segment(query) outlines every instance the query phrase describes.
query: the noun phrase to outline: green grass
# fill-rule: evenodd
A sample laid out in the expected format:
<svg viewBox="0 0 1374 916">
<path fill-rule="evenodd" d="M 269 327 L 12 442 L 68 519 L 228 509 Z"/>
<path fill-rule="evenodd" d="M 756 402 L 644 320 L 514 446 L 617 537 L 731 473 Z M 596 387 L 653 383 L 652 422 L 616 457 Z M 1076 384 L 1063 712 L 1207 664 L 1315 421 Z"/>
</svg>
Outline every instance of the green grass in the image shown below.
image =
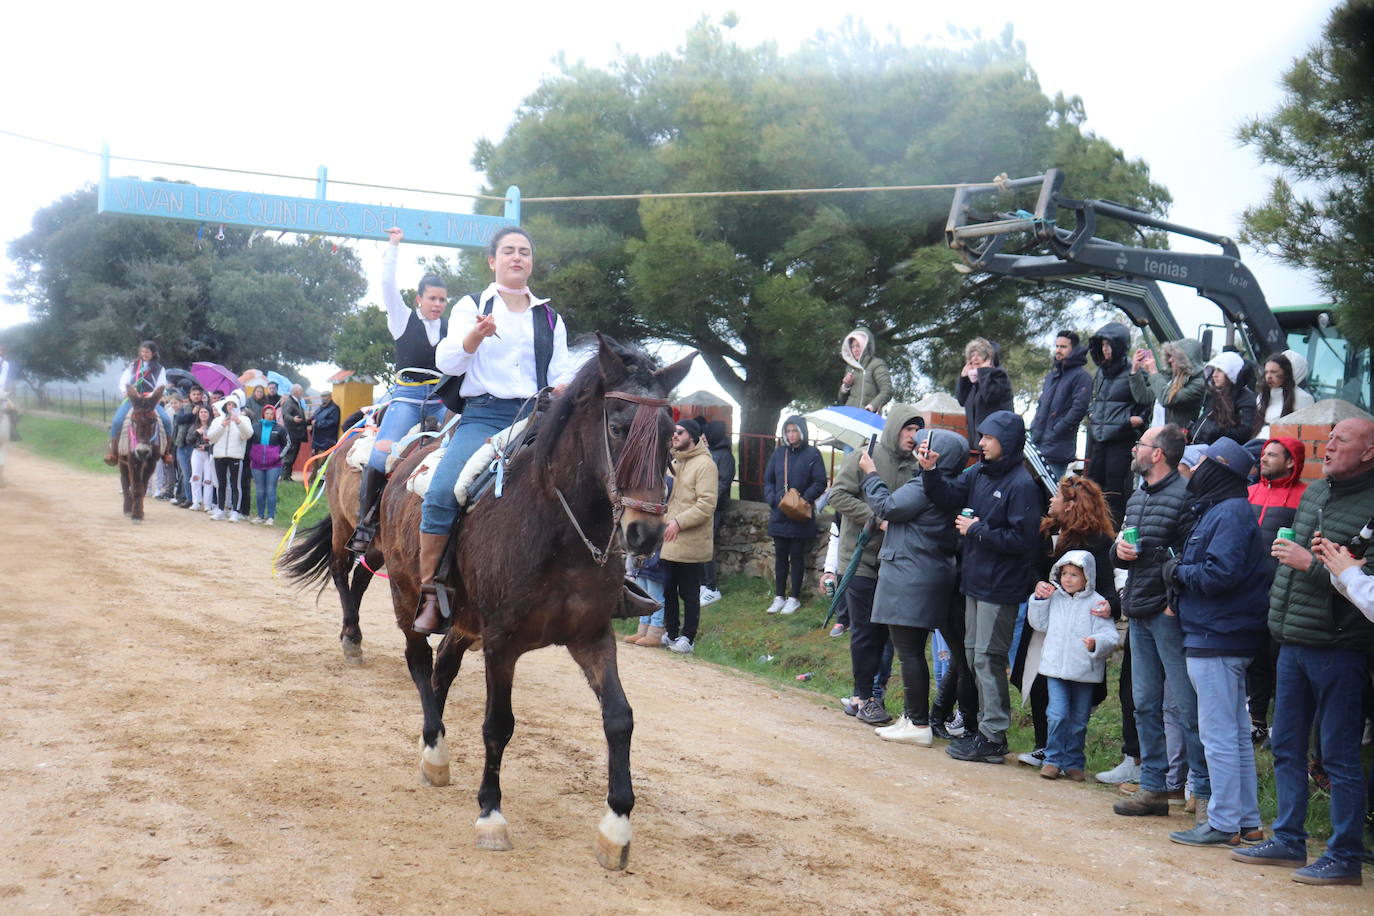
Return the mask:
<svg viewBox="0 0 1374 916">
<path fill-rule="evenodd" d="M 772 598 L 772 582 L 739 574 L 721 582 L 722 599 L 703 608 L 699 636 L 694 652 L 696 658 L 755 675 L 767 682 L 812 691 L 835 700 L 853 693 L 848 637 L 830 638 L 820 626 L 828 606 L 828 599 L 812 596 L 794 616 L 769 615 L 764 612 Z M 1089 773 L 1110 769 L 1121 761 L 1121 709 L 1118 697 L 1120 654 L 1108 663 L 1108 699 L 1095 709 L 1090 722 L 1086 749 Z M 1259 804 L 1264 824 L 1271 823 L 1277 811 L 1272 756 L 1267 749 L 1256 751 Z M 1029 706 L 1021 706 L 1019 693 L 1013 688 L 1009 745 L 1017 753 L 1034 749 L 1034 733 Z M 1314 840 L 1324 841 L 1331 831 L 1327 795 L 1313 790 L 1306 827 Z M 904 699 L 899 662 L 895 662 L 885 701 L 888 711 L 900 715 Z M 1121 797 L 1115 787 L 1088 783 L 1081 788 L 1101 794 L 1104 806 Z M 1027 778 L 1034 772 L 1024 767 L 1008 767 L 1008 779 Z M 635 620 L 617 621 L 617 632 L 633 633 L 638 625 Z M 1374 755 L 1374 749 L 1364 749 L 1366 767 Z M 813 676 L 807 681 L 796 681 L 796 676 L 807 672 Z M 1171 829 L 1182 823 L 1178 810 Z"/>
<path fill-rule="evenodd" d="M 110 440 L 106 429 L 75 419 L 65 419 L 28 413 L 21 418 L 19 429 L 23 438 L 16 446 L 82 470 L 113 474 L 118 470 L 107 466 L 101 461 Z"/>
</svg>

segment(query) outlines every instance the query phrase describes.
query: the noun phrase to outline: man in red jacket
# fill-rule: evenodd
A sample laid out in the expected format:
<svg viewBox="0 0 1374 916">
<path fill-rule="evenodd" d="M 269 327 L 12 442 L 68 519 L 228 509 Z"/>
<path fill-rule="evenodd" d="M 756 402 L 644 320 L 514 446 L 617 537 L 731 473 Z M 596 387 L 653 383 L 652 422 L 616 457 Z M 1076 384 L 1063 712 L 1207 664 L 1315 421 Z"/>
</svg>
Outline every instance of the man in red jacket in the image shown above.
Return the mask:
<svg viewBox="0 0 1374 916">
<path fill-rule="evenodd" d="M 1301 480 L 1305 457 L 1305 447 L 1298 439 L 1278 437 L 1267 440 L 1261 452 L 1259 481 L 1249 487 L 1248 498 L 1266 543 L 1272 543 L 1280 528 L 1292 527 L 1298 505 L 1308 485 Z M 1273 695 L 1274 676 L 1278 650 L 1277 644 L 1270 638 L 1268 652 L 1256 656 L 1247 670 L 1247 694 L 1252 725 L 1251 738 L 1258 746 L 1268 735 L 1268 708 Z M 1266 571 L 1271 580 L 1277 568 L 1272 563 Z"/>
</svg>

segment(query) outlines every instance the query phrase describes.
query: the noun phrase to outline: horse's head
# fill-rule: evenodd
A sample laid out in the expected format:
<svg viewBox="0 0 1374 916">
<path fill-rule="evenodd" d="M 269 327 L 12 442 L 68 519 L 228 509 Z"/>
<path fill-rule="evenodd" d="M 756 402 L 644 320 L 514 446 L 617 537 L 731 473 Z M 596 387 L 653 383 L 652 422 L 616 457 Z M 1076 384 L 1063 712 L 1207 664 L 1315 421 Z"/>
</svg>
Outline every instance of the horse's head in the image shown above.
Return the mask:
<svg viewBox="0 0 1374 916">
<path fill-rule="evenodd" d="M 156 413 L 156 407 L 160 403 L 163 391 L 161 385 L 148 395 L 141 395 L 130 385 L 127 390 L 131 406 L 130 416 L 131 454 L 138 459 L 146 459 L 150 453 L 159 431 L 159 420 Z"/>
<path fill-rule="evenodd" d="M 665 526 L 666 490 L 665 483 L 673 425 L 666 398 L 687 374 L 696 352 L 667 367 L 659 368 L 653 360 L 638 349 L 623 347 L 598 334 L 597 369 L 604 399 L 606 432 L 610 463 L 610 487 L 619 499 L 621 511 L 620 521 L 627 548 L 634 554 L 649 555 L 659 546 Z"/>
</svg>

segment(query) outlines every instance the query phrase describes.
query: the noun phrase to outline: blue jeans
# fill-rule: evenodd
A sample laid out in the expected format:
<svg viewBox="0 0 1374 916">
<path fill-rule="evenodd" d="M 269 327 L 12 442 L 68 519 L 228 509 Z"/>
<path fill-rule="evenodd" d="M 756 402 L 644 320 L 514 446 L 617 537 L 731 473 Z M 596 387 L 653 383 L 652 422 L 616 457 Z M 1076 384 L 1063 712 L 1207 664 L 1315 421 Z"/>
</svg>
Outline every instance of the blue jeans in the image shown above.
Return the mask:
<svg viewBox="0 0 1374 916">
<path fill-rule="evenodd" d="M 432 416 L 442 421 L 446 408 L 434 395 L 438 382 L 419 386 L 395 384 L 388 394 L 389 399 L 377 436 L 377 441 L 388 440 L 392 443 L 392 452 L 396 443 L 408 433 L 410 429 L 425 417 Z M 369 467 L 383 472 L 390 452 L 382 452 L 374 447 L 369 458 Z"/>
<path fill-rule="evenodd" d="M 661 604 L 664 603 L 664 583 L 659 580 L 639 576 L 635 578 L 636 583 Z M 640 624 L 657 627 L 664 627 L 664 608 L 660 606 L 660 609 L 651 615 L 646 615 L 639 618 Z"/>
<path fill-rule="evenodd" d="M 1305 822 L 1309 797 L 1307 766 L 1308 738 L 1315 722 L 1322 750 L 1322 763 L 1331 781 L 1330 802 L 1331 835 L 1325 852 L 1340 865 L 1359 868 L 1361 853 L 1361 825 L 1364 803 L 1360 756 L 1362 701 L 1365 672 L 1365 654 L 1356 650 L 1318 648 L 1285 644 L 1280 647 L 1275 684 L 1275 714 L 1270 734 L 1277 794 L 1277 815 L 1272 827 L 1276 838 L 1293 847 L 1306 842 Z"/>
<path fill-rule="evenodd" d="M 1164 684 L 1167 676 L 1184 734 L 1185 754 L 1192 781 L 1192 793 L 1199 798 L 1210 798 L 1211 790 L 1205 753 L 1198 731 L 1197 697 L 1190 680 L 1182 646 L 1182 633 L 1177 617 L 1161 613 L 1153 617 L 1130 619 L 1130 637 L 1132 657 L 1132 688 L 1141 755 L 1141 789 L 1153 792 L 1164 792 L 1169 765 L 1163 717 Z"/>
<path fill-rule="evenodd" d="M 1189 657 L 1186 661 L 1189 676 L 1198 700 L 1198 732 L 1204 746 L 1212 792 L 1207 810 L 1208 819 L 1214 829 L 1234 835 L 1242 827 L 1259 827 L 1261 822 L 1257 804 L 1257 780 L 1247 704 L 1246 671 L 1251 657 Z"/>
<path fill-rule="evenodd" d="M 180 484 L 177 497 L 183 501 L 191 501 L 192 454 L 194 450 L 192 446 L 179 446 L 176 451 L 177 464 L 180 470 Z"/>
<path fill-rule="evenodd" d="M 278 479 L 282 471 L 281 467 L 273 467 L 264 469 L 252 468 L 253 485 L 257 493 L 258 513 L 259 518 L 274 518 L 276 511 Z"/>
<path fill-rule="evenodd" d="M 115 410 L 110 429 L 110 438 L 120 435 L 122 426 L 132 407 L 131 402 L 126 398 Z M 172 421 L 164 406 L 160 402 L 155 408 L 169 439 L 172 433 Z"/>
<path fill-rule="evenodd" d="M 1084 749 L 1095 683 L 1073 681 L 1052 677 L 1045 677 L 1048 696 L 1048 729 L 1045 749 L 1045 763 L 1054 765 L 1063 770 L 1081 770 L 1085 768 L 1086 760 Z"/>
<path fill-rule="evenodd" d="M 429 534 L 448 534 L 457 518 L 457 501 L 453 490 L 466 462 L 492 436 L 510 426 L 532 409 L 534 399 L 499 399 L 486 394 L 466 399 L 465 409 L 442 458 L 433 475 L 422 505 L 421 532 Z"/>
</svg>

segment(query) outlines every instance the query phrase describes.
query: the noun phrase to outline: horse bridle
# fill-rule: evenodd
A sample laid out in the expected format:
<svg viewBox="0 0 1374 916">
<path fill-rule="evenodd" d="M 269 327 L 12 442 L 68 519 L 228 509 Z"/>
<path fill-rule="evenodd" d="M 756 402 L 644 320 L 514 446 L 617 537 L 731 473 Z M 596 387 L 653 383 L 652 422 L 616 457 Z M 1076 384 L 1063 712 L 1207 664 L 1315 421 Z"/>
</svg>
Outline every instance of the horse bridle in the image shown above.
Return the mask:
<svg viewBox="0 0 1374 916">
<path fill-rule="evenodd" d="M 149 407 L 140 407 L 131 403 L 130 420 L 129 424 L 130 454 L 138 447 L 139 442 L 133 417 L 139 414 L 153 416 L 153 433 L 149 440 L 150 446 L 159 442 L 162 431 L 160 418 L 156 415 L 156 405 Z"/>
<path fill-rule="evenodd" d="M 609 419 L 603 404 L 603 442 L 606 464 L 605 493 L 612 507 L 612 520 L 611 533 L 604 548 L 599 548 L 590 541 L 573 513 L 560 489 L 555 486 L 555 492 L 567 516 L 598 567 L 604 566 L 611 556 L 625 551 L 616 541 L 622 540 L 621 523 L 625 509 L 629 508 L 657 515 L 665 515 L 667 510 L 667 502 L 650 502 L 623 495 L 618 483 L 616 465 L 612 458 L 609 440 Z M 668 406 L 668 399 L 643 396 L 613 389 L 604 395 L 604 399 L 617 399 L 638 405 L 637 410 L 656 409 Z"/>
</svg>

